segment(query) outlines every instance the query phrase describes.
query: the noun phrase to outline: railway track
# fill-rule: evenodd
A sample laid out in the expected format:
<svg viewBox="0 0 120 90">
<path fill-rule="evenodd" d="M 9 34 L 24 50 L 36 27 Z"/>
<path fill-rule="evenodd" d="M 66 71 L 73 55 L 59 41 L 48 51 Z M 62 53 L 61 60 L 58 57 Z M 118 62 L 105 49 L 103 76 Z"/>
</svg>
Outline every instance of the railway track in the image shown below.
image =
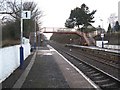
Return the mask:
<svg viewBox="0 0 120 90">
<path fill-rule="evenodd" d="M 85 52 L 80 50 L 81 49 L 75 48 L 71 48 L 72 50 L 73 51 L 69 53 L 72 53 L 76 56 L 80 58 L 93 65 L 108 73 L 113 76 L 119 79 L 120 79 L 120 63 L 119 59 L 120 57 L 116 59 L 118 59 L 115 63 L 114 59 L 107 59 L 109 58 L 109 54 L 106 60 L 106 57 L 103 56 L 102 59 L 100 55 L 94 55 L 94 53 L 88 52 L 86 54 L 86 50 Z M 101 52 L 102 51 L 98 52 L 101 53 Z M 113 54 L 116 55 L 118 54 Z M 106 55 L 107 57 L 107 54 Z"/>
<path fill-rule="evenodd" d="M 53 45 L 53 47 L 57 50 L 65 57 L 79 69 L 88 77 L 96 84 L 103 90 L 109 89 L 114 90 L 120 90 L 120 80 L 117 78 L 116 78 L 113 76 L 94 66 L 91 64 L 86 62 L 78 57 L 74 55 L 67 51 L 69 50 L 61 47 L 58 47 L 58 44 L 57 46 Z"/>
<path fill-rule="evenodd" d="M 114 67 L 120 69 L 119 65 L 120 67 L 120 60 L 119 62 L 120 56 L 118 53 L 112 53 L 104 51 L 96 50 L 88 49 L 86 50 L 82 48 L 81 50 L 81 48 L 77 49 L 79 48 L 71 45 L 68 45 L 68 47 L 72 48 L 78 51 L 79 53 L 80 51 L 80 54 L 84 55 L 83 56 L 87 55 L 88 57 L 92 57 L 91 56 L 95 58 L 96 56 L 96 58 L 100 58 L 103 60 L 93 59 L 99 61 L 100 62 Z M 85 54 L 81 54 L 83 53 L 85 53 Z"/>
<path fill-rule="evenodd" d="M 80 50 L 77 48 L 73 47 L 72 48 L 76 50 L 74 51 L 78 51 L 74 53 L 77 53 L 83 56 L 91 59 L 101 63 L 104 64 L 108 65 L 109 66 L 113 67 L 120 70 L 120 60 L 119 62 L 120 55 L 116 54 L 113 55 L 118 59 L 116 60 L 113 59 L 115 58 L 111 58 L 113 56 L 111 54 L 111 57 L 109 56 L 107 56 L 109 55 L 105 53 L 105 56 L 104 56 L 100 54 L 99 53 L 101 52 L 98 52 L 97 56 L 94 52 L 88 52 Z M 106 59 L 106 57 L 107 57 L 107 58 Z M 100 61 L 100 59 L 101 59 L 101 60 Z"/>
<path fill-rule="evenodd" d="M 94 82 L 102 89 L 105 90 L 107 88 L 111 88 L 118 89 L 119 88 L 120 90 L 120 80 L 119 80 L 116 78 L 115 78 L 103 71 L 98 68 L 97 68 L 94 66 L 86 62 L 71 54 L 67 52 L 62 51 L 60 52 L 64 52 L 62 54 L 72 63 L 79 69 L 88 77 Z"/>
</svg>

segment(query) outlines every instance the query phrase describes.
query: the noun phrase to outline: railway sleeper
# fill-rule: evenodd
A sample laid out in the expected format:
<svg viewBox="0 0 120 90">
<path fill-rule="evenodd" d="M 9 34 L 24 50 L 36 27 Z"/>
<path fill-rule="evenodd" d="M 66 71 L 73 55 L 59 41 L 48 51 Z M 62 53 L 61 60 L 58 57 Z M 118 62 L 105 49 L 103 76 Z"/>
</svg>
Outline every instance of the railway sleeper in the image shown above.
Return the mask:
<svg viewBox="0 0 120 90">
<path fill-rule="evenodd" d="M 117 88 L 118 86 L 116 83 L 112 82 L 113 83 L 102 84 L 101 87 L 104 88 Z"/>
<path fill-rule="evenodd" d="M 92 72 L 94 70 L 90 68 L 86 70 L 88 71 L 86 72 Z"/>
<path fill-rule="evenodd" d="M 98 76 L 93 78 L 96 78 L 94 79 L 100 80 L 104 78 L 104 76 Z"/>
<path fill-rule="evenodd" d="M 85 66 L 81 67 L 86 70 L 90 68 L 86 66 Z"/>
<path fill-rule="evenodd" d="M 95 73 L 93 74 L 89 75 L 93 77 L 95 76 L 98 76 L 102 73 Z"/>
<path fill-rule="evenodd" d="M 103 80 L 98 80 L 94 82 L 100 84 L 101 84 L 109 81 L 109 79 L 101 79 Z"/>
<path fill-rule="evenodd" d="M 83 65 L 84 64 L 80 62 L 79 65 Z"/>
<path fill-rule="evenodd" d="M 81 69 L 85 71 L 90 68 L 81 66 Z"/>
<path fill-rule="evenodd" d="M 105 80 L 106 79 L 110 79 L 103 75 L 99 75 L 101 76 L 90 77 L 93 78 L 94 81 Z"/>
<path fill-rule="evenodd" d="M 89 71 L 86 73 L 91 74 L 97 72 L 95 71 L 91 70 L 93 71 Z"/>
<path fill-rule="evenodd" d="M 83 64 L 80 66 L 83 67 L 84 68 L 85 67 L 89 67 Z"/>
</svg>

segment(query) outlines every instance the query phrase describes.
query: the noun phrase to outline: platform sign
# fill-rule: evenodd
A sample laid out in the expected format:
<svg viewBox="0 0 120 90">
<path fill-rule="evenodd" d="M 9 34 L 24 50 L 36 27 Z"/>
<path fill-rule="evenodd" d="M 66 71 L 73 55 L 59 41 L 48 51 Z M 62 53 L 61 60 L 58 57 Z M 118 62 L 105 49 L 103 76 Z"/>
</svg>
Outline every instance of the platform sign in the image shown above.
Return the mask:
<svg viewBox="0 0 120 90">
<path fill-rule="evenodd" d="M 102 39 L 104 36 L 103 32 L 101 35 Z"/>
<path fill-rule="evenodd" d="M 22 14 L 22 19 L 31 19 L 31 11 L 23 11 Z"/>
</svg>

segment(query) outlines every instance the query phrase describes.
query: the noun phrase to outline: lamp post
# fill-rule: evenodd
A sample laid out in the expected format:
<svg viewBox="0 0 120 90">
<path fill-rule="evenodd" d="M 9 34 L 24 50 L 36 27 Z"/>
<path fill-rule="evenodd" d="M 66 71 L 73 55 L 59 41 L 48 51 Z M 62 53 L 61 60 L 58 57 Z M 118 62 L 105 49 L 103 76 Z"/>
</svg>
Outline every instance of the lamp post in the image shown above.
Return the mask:
<svg viewBox="0 0 120 90">
<path fill-rule="evenodd" d="M 72 39 L 70 37 L 70 45 L 72 43 Z M 70 51 L 73 51 L 71 49 L 70 47 Z"/>
<path fill-rule="evenodd" d="M 22 13 L 23 9 L 22 0 L 21 1 L 21 39 L 20 37 L 21 41 L 20 52 L 20 69 L 24 68 L 23 67 L 24 57 L 24 51 L 23 53 L 24 49 L 22 45 L 23 43 L 23 22 Z"/>
<path fill-rule="evenodd" d="M 40 37 L 41 33 L 39 30 L 38 35 L 38 47 L 40 47 L 40 39 L 41 41 Z"/>
<path fill-rule="evenodd" d="M 34 28 L 35 29 L 34 34 L 34 50 L 36 50 L 36 18 L 35 16 Z"/>
<path fill-rule="evenodd" d="M 102 40 L 102 48 L 104 48 L 104 34 L 102 32 L 101 36 Z"/>
<path fill-rule="evenodd" d="M 101 18 L 100 20 L 102 23 L 102 31 L 101 35 L 102 41 L 102 48 L 104 48 L 104 37 L 103 26 L 103 20 Z"/>
<path fill-rule="evenodd" d="M 2 19 L 0 19 L 0 49 L 2 46 Z"/>
</svg>

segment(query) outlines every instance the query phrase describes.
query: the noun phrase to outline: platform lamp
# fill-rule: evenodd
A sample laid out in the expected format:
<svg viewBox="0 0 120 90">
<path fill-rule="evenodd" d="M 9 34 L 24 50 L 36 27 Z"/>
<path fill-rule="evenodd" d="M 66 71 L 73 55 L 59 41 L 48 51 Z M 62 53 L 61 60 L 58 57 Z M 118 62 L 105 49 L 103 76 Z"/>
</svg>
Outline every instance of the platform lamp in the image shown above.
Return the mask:
<svg viewBox="0 0 120 90">
<path fill-rule="evenodd" d="M 102 48 L 104 48 L 104 34 L 102 32 L 101 36 L 102 40 Z"/>
<path fill-rule="evenodd" d="M 102 48 L 104 48 L 104 34 L 103 29 L 104 31 L 103 26 L 103 20 L 101 18 L 100 20 L 102 23 L 102 31 L 101 35 L 102 41 Z"/>
<path fill-rule="evenodd" d="M 20 52 L 20 69 L 24 68 L 23 67 L 24 57 L 24 51 L 23 53 L 24 49 L 22 45 L 23 43 L 23 20 L 22 15 L 23 7 L 22 0 L 21 1 L 21 38 L 19 39 L 21 39 Z"/>
</svg>

